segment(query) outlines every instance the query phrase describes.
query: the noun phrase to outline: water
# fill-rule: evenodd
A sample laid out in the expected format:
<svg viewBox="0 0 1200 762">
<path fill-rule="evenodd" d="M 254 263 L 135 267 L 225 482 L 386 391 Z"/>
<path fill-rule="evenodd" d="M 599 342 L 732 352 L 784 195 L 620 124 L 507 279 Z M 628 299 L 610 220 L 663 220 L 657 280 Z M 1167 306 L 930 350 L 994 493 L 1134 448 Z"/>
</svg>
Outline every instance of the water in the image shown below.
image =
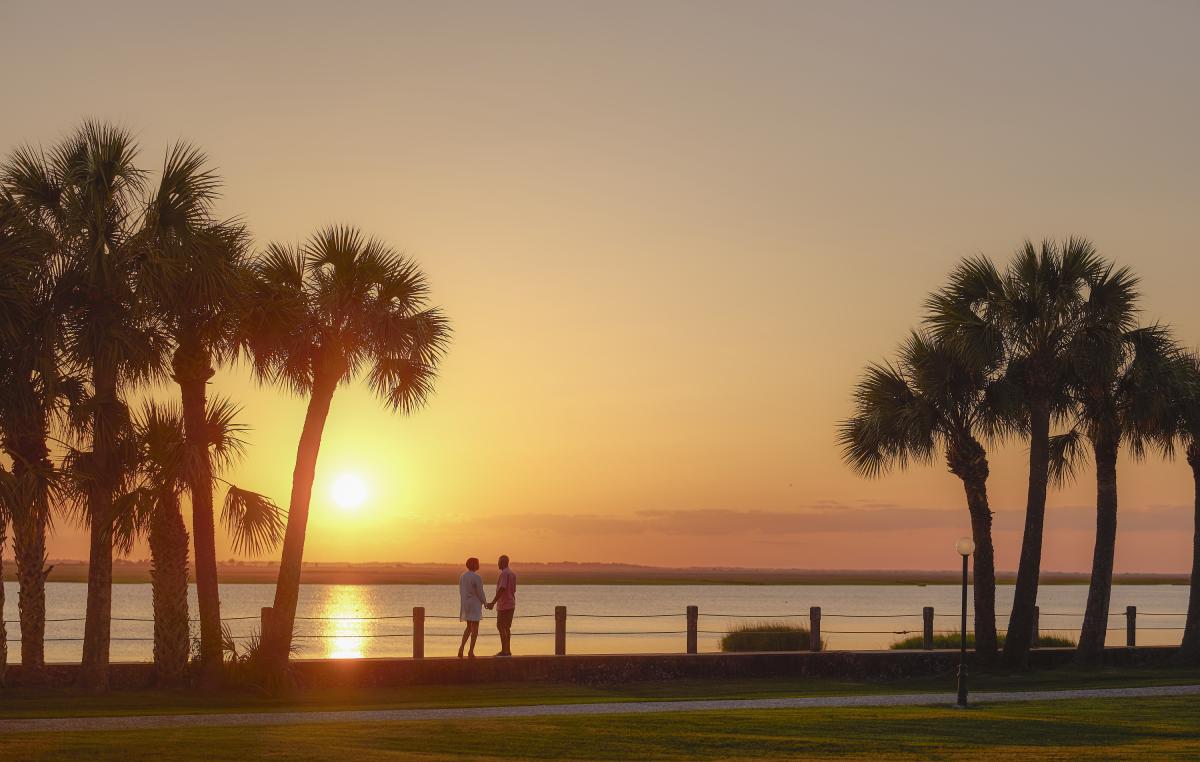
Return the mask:
<svg viewBox="0 0 1200 762">
<path fill-rule="evenodd" d="M 700 651 L 717 651 L 720 636 L 732 624 L 770 619 L 807 624 L 809 606 L 823 607 L 822 631 L 830 649 L 880 649 L 907 633 L 921 633 L 923 606 L 935 606 L 937 630 L 957 630 L 960 589 L 955 585 L 711 586 L 524 585 L 520 589 L 513 652 L 520 654 L 553 654 L 554 606 L 568 606 L 568 653 L 677 653 L 685 650 L 686 606 L 699 606 Z M 411 610 L 416 606 L 426 607 L 426 655 L 453 655 L 463 626 L 458 622 L 457 585 L 305 585 L 300 592 L 297 629 L 300 658 L 355 658 L 411 655 Z M 1178 644 L 1187 604 L 1187 585 L 1117 585 L 1112 595 L 1109 644 L 1125 644 L 1125 606 L 1134 605 L 1139 608 L 1137 637 L 1140 645 Z M 274 585 L 236 584 L 221 587 L 222 613 L 239 642 L 258 629 L 260 608 L 272 604 Z M 1041 632 L 1077 635 L 1088 590 L 1084 585 L 1059 585 L 1040 588 Z M 113 621 L 113 661 L 147 661 L 151 659 L 151 621 Z M 74 639 L 82 636 L 83 621 L 60 621 L 47 624 L 47 660 L 54 662 L 78 662 L 82 644 Z M 150 584 L 120 584 L 113 587 L 113 618 L 151 620 Z M 78 619 L 84 615 L 85 583 L 48 583 L 48 619 Z M 485 612 L 477 652 L 488 656 L 499 649 L 491 612 Z M 5 615 L 11 640 L 18 637 L 15 583 L 7 582 Z M 1011 604 L 1013 587 L 1001 585 L 997 592 L 1001 628 Z M 19 658 L 16 644 L 12 644 L 10 659 Z M 193 587 L 190 611 L 197 612 Z"/>
</svg>

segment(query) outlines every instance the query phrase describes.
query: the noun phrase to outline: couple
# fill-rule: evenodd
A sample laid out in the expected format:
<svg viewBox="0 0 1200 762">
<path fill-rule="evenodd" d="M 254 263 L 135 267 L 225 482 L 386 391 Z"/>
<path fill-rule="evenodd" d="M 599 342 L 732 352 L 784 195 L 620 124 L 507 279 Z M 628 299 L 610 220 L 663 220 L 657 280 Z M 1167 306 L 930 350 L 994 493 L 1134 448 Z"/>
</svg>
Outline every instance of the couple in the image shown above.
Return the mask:
<svg viewBox="0 0 1200 762">
<path fill-rule="evenodd" d="M 501 642 L 501 650 L 496 657 L 511 657 L 510 645 L 511 629 L 516 606 L 516 575 L 509 567 L 508 555 L 501 555 L 498 560 L 499 576 L 497 580 L 495 597 L 489 602 L 486 598 L 482 579 L 478 573 L 480 561 L 473 557 L 466 560 L 466 571 L 460 576 L 460 618 L 466 625 L 458 653 L 458 658 L 462 658 L 469 639 L 470 645 L 468 656 L 473 658 L 483 608 L 497 609 L 497 627 Z"/>
</svg>

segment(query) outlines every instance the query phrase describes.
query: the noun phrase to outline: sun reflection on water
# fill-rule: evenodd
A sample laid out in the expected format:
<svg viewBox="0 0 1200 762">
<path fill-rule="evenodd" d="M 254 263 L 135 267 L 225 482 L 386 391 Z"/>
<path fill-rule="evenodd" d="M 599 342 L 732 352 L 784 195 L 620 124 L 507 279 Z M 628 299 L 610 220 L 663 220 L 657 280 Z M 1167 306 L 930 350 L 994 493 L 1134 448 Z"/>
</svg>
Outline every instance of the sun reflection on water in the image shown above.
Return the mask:
<svg viewBox="0 0 1200 762">
<path fill-rule="evenodd" d="M 361 586 L 343 585 L 329 587 L 319 615 L 329 621 L 324 622 L 326 634 L 331 636 L 324 639 L 325 658 L 342 659 L 363 658 L 369 622 L 354 618 L 371 615 L 367 596 Z"/>
</svg>

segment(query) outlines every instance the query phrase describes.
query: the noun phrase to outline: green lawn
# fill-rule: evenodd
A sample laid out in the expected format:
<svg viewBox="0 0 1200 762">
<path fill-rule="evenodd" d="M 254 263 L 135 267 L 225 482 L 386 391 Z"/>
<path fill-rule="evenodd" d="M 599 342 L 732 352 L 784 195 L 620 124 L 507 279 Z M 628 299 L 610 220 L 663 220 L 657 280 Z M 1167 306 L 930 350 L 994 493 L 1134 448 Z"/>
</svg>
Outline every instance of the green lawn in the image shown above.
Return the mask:
<svg viewBox="0 0 1200 762">
<path fill-rule="evenodd" d="M 727 759 L 836 758 L 941 759 L 961 757 L 1055 759 L 1197 758 L 1200 754 L 1200 701 L 1188 697 L 1166 698 L 1083 700 L 985 706 L 963 711 L 946 708 L 903 708 L 702 712 L 640 716 L 545 717 L 528 719 L 311 725 L 265 728 L 191 728 L 174 730 L 49 733 L 0 736 L 0 759 L 42 760 L 95 759 L 211 760 L 292 759 L 367 761 L 400 758 L 453 759 Z"/>
<path fill-rule="evenodd" d="M 72 691 L 32 692 L 12 689 L 0 694 L 0 717 L 46 717 L 355 709 L 359 708 L 408 708 L 722 698 L 741 698 L 931 692 L 952 692 L 955 684 L 953 673 L 941 676 L 877 681 L 860 681 L 806 678 L 730 680 L 679 680 L 595 686 L 560 683 L 526 683 L 449 686 L 413 686 L 383 689 L 303 691 L 286 698 L 271 698 L 242 693 L 204 696 L 190 693 L 116 692 L 103 696 L 91 696 Z M 970 680 L 971 690 L 1046 690 L 1080 688 L 1185 684 L 1200 684 L 1200 669 L 1081 669 L 1067 667 L 1033 672 L 974 674 Z"/>
</svg>

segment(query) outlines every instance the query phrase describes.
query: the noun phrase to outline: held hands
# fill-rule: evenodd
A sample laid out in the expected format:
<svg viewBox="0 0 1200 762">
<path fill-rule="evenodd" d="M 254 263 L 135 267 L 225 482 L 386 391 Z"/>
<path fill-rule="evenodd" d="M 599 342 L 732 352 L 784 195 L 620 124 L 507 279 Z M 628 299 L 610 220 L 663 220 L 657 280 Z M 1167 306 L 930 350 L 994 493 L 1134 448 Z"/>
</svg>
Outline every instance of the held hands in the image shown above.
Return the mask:
<svg viewBox="0 0 1200 762">
<path fill-rule="evenodd" d="M 488 610 L 492 610 L 493 609 L 495 604 L 493 603 L 489 603 L 485 604 L 485 606 Z"/>
</svg>

